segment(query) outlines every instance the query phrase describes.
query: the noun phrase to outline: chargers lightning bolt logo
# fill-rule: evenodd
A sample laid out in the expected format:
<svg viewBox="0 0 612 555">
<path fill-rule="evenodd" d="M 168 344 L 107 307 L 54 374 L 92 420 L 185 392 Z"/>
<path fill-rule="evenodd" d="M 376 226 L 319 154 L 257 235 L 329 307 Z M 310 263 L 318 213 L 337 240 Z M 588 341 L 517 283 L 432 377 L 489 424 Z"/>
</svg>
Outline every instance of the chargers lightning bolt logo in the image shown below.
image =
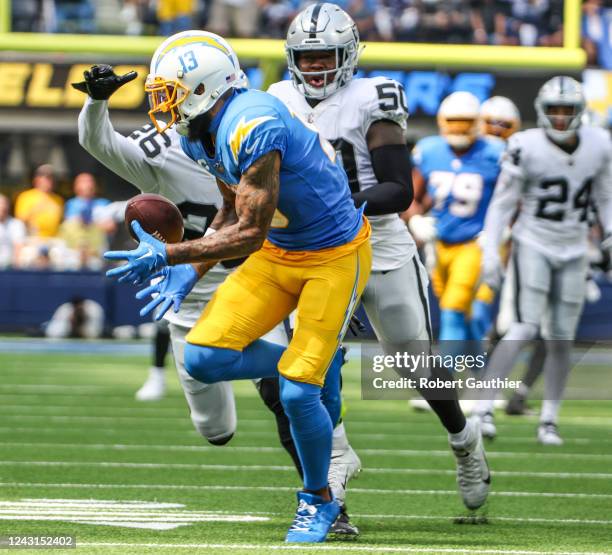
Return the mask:
<svg viewBox="0 0 612 555">
<path fill-rule="evenodd" d="M 233 158 L 236 163 L 238 162 L 238 154 L 243 143 L 250 133 L 259 125 L 267 121 L 275 119 L 273 116 L 261 116 L 248 121 L 248 123 L 243 116 L 229 138 L 229 143 Z M 255 147 L 255 144 L 251 149 L 247 154 L 253 151 Z"/>
</svg>

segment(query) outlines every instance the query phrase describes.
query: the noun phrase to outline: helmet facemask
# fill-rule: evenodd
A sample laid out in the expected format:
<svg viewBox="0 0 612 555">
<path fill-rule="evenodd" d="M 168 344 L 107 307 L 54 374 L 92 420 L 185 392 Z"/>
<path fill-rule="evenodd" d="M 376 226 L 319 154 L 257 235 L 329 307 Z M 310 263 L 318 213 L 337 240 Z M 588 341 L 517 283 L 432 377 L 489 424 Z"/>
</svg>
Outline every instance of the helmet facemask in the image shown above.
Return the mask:
<svg viewBox="0 0 612 555">
<path fill-rule="evenodd" d="M 482 124 L 483 128 L 483 135 L 498 137 L 502 139 L 507 140 L 513 133 L 517 131 L 517 126 L 515 122 L 506 120 L 489 118 L 483 118 Z"/>
<path fill-rule="evenodd" d="M 164 80 L 162 77 L 155 77 L 147 80 L 145 84 L 145 91 L 148 96 L 149 105 L 150 109 L 148 115 L 159 133 L 164 132 L 181 119 L 179 111 L 179 106 L 186 98 L 189 93 L 189 89 L 177 81 Z"/>
<path fill-rule="evenodd" d="M 288 68 L 295 85 L 305 97 L 320 100 L 326 98 L 348 83 L 354 74 L 357 63 L 357 52 L 355 48 L 338 46 L 329 48 L 316 46 L 308 49 L 287 47 Z M 299 61 L 300 55 L 306 52 L 335 52 L 335 67 L 331 69 L 304 72 L 299 67 Z M 319 87 L 308 83 L 310 77 L 321 77 L 323 82 Z"/>
<path fill-rule="evenodd" d="M 441 134 L 452 148 L 463 150 L 469 148 L 476 140 L 478 133 L 478 119 L 464 118 L 454 118 L 438 117 L 438 124 Z"/>
<path fill-rule="evenodd" d="M 542 102 L 537 108 L 539 125 L 543 127 L 547 135 L 554 141 L 560 143 L 564 143 L 569 141 L 575 136 L 578 129 L 581 125 L 581 120 L 584 110 L 584 106 L 576 104 L 550 104 Z"/>
</svg>

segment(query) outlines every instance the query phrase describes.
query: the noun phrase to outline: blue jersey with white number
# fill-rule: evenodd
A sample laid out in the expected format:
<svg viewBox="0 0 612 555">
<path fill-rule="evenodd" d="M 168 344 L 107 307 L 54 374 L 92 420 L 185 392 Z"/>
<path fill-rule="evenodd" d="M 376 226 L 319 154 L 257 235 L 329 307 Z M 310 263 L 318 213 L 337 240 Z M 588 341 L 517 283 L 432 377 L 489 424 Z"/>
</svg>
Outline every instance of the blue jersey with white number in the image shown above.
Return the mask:
<svg viewBox="0 0 612 555">
<path fill-rule="evenodd" d="M 460 243 L 474 239 L 482 230 L 486 213 L 500 169 L 500 158 L 504 148 L 502 140 L 479 138 L 465 154 L 457 155 L 442 136 L 431 136 L 420 140 L 416 145 L 413 154 L 413 162 L 425 179 L 428 193 L 433 202 L 432 214 L 436 217 L 438 238 L 447 243 Z"/>
<path fill-rule="evenodd" d="M 269 94 L 253 90 L 238 90 L 214 119 L 211 129 L 216 132 L 215 154 L 211 158 L 200 141 L 190 142 L 183 136 L 181 144 L 186 154 L 230 186 L 238 185 L 241 176 L 258 158 L 273 150 L 279 151 L 281 156 L 279 200 L 268 237 L 271 243 L 285 250 L 300 251 L 318 250 L 348 243 L 356 236 L 362 225 L 361 212 L 354 206 L 345 172 L 337 161 L 333 147 L 287 109 L 281 101 Z"/>
</svg>

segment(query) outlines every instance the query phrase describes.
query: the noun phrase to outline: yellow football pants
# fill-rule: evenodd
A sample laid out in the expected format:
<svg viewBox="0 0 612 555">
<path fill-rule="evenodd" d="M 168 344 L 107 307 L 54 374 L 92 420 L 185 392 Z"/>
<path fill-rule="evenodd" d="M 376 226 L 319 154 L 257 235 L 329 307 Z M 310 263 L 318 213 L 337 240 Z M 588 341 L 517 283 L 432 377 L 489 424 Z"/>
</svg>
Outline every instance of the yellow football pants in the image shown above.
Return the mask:
<svg viewBox="0 0 612 555">
<path fill-rule="evenodd" d="M 288 379 L 322 386 L 330 363 L 348 326 L 349 321 L 369 277 L 372 251 L 367 238 L 343 255 L 329 260 L 309 260 L 300 266 L 271 258 L 263 249 L 251 255 L 217 290 L 196 324 L 187 336 L 188 343 L 237 350 L 241 350 L 269 331 L 297 308 L 293 337 L 279 363 L 279 373 Z"/>
<path fill-rule="evenodd" d="M 480 247 L 475 240 L 458 244 L 452 244 L 436 241 L 436 265 L 432 277 L 433 290 L 439 300 L 440 308 L 444 310 L 454 310 L 469 314 L 472 302 L 476 299 L 489 303 L 493 301 L 494 293 L 486 284 L 479 285 L 480 272 L 482 252 Z"/>
</svg>

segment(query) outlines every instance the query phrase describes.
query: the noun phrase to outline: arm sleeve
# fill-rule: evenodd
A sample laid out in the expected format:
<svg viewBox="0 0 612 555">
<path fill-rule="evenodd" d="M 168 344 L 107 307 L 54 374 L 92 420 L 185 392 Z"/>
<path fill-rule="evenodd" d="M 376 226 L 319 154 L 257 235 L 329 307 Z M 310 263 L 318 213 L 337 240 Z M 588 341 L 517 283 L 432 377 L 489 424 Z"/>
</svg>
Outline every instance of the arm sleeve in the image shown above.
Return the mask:
<svg viewBox="0 0 612 555">
<path fill-rule="evenodd" d="M 98 101 L 88 98 L 79 114 L 78 125 L 79 144 L 94 157 L 115 173 L 144 192 L 156 192 L 159 188 L 156 171 L 148 161 L 146 154 L 134 142 L 115 131 L 110 120 L 107 101 Z"/>
<path fill-rule="evenodd" d="M 357 208 L 366 202 L 365 215 L 372 216 L 398 213 L 407 209 L 413 200 L 413 189 L 410 156 L 407 146 L 403 145 L 384 145 L 370 151 L 372 165 L 378 184 L 352 195 Z"/>
<path fill-rule="evenodd" d="M 606 236 L 612 234 L 612 143 L 607 137 L 606 144 L 607 155 L 601 169 L 594 180 L 592 193 L 595 206 L 599 215 L 599 219 Z"/>
</svg>

